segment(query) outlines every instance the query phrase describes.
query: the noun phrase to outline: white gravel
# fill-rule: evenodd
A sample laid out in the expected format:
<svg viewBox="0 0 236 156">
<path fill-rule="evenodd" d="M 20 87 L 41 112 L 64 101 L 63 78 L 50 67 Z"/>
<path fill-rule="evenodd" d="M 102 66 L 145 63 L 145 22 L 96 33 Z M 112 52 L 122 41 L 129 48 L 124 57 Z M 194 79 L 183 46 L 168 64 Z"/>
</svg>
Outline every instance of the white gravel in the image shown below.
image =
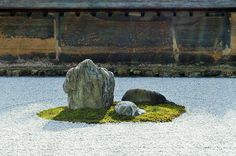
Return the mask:
<svg viewBox="0 0 236 156">
<path fill-rule="evenodd" d="M 36 113 L 44 109 L 55 107 L 55 102 L 30 102 L 15 106 L 17 100 L 12 98 L 17 94 L 4 94 L 0 99 L 10 99 L 15 102 L 11 102 L 13 106 L 5 107 L 0 102 L 0 155 L 24 156 L 33 155 L 51 155 L 59 156 L 76 155 L 161 155 L 225 155 L 236 155 L 236 113 L 235 90 L 226 89 L 225 91 L 220 91 L 213 94 L 210 92 L 212 96 L 209 101 L 213 103 L 205 103 L 206 107 L 199 112 L 199 107 L 201 107 L 202 100 L 186 100 L 186 105 L 188 112 L 172 122 L 168 123 L 132 123 L 110 124 L 100 124 L 92 125 L 80 123 L 75 124 L 71 123 L 51 121 L 44 120 L 37 117 Z M 208 89 L 212 89 L 204 85 L 211 84 L 210 80 L 203 80 L 199 79 L 198 82 L 188 82 L 180 80 L 178 84 L 182 89 L 176 89 L 172 92 L 168 86 L 164 86 L 167 88 L 166 94 L 173 99 L 182 102 L 183 97 L 175 97 L 174 95 L 188 89 L 183 87 L 185 83 L 191 86 L 191 83 L 200 83 Z M 227 80 L 222 82 L 228 87 L 235 83 L 235 80 Z M 42 93 L 42 89 L 38 91 L 31 89 L 31 95 L 36 97 L 38 92 Z M 220 100 L 214 101 L 224 92 L 228 92 Z M 196 95 L 201 92 L 192 88 Z M 32 85 L 33 84 L 27 80 L 23 83 Z M 11 84 L 16 85 L 13 81 L 6 80 Z M 166 83 L 164 78 L 163 80 L 157 79 L 160 82 Z M 201 84 L 197 87 L 202 90 Z M 53 86 L 52 84 L 48 84 L 47 87 Z M 160 90 L 164 91 L 160 84 Z M 143 83 L 147 83 L 145 78 Z M 193 97 L 192 93 L 188 93 Z M 223 104 L 221 108 L 219 104 Z M 61 79 L 58 80 L 61 84 Z M 218 113 L 220 109 L 222 112 Z"/>
</svg>

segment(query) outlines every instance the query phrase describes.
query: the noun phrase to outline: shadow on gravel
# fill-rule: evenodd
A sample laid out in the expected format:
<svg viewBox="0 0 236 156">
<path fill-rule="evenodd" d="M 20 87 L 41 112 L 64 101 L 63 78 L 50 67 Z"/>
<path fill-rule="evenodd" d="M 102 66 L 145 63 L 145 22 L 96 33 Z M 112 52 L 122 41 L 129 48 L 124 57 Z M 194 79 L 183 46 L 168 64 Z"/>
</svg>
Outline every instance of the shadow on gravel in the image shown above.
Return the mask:
<svg viewBox="0 0 236 156">
<path fill-rule="evenodd" d="M 50 131 L 55 131 L 53 132 L 68 130 L 66 129 L 71 129 L 76 128 L 76 129 L 80 128 L 93 127 L 97 125 L 93 124 L 79 123 L 66 122 L 60 121 L 59 121 L 50 121 L 48 122 L 44 125 L 43 130 Z"/>
</svg>

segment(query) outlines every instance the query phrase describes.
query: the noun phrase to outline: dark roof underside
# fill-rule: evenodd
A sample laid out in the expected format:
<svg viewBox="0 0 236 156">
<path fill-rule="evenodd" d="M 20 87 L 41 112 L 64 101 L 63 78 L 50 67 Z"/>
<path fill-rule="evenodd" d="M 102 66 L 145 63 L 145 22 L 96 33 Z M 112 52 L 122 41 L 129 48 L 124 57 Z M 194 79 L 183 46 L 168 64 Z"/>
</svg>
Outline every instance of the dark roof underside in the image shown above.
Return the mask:
<svg viewBox="0 0 236 156">
<path fill-rule="evenodd" d="M 8 10 L 15 9 L 36 9 L 41 10 L 45 9 L 68 10 L 85 10 L 96 9 L 100 10 L 105 9 L 112 9 L 116 10 L 123 9 L 143 9 L 154 10 L 158 9 L 163 10 L 201 10 L 209 9 L 234 10 L 236 9 L 236 0 L 0 0 L 0 10 L 10 9 Z"/>
</svg>

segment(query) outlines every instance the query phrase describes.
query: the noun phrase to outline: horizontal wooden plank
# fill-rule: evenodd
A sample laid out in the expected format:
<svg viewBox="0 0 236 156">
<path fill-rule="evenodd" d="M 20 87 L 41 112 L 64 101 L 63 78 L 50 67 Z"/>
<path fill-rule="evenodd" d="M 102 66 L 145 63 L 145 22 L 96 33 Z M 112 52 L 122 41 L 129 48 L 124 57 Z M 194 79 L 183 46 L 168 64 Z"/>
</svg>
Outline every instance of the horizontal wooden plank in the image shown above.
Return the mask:
<svg viewBox="0 0 236 156">
<path fill-rule="evenodd" d="M 0 10 L 24 9 L 41 10 L 56 9 L 54 10 L 61 9 L 63 10 L 78 9 L 84 10 L 95 9 L 101 10 L 106 9 L 128 9 L 126 10 L 133 9 L 147 9 L 154 10 L 152 9 L 169 10 L 176 10 L 180 9 L 187 10 L 191 9 L 198 10 L 207 9 L 212 10 L 217 9 L 215 10 L 223 9 L 228 10 L 228 9 L 232 10 L 236 10 L 236 0 L 0 0 Z"/>
</svg>

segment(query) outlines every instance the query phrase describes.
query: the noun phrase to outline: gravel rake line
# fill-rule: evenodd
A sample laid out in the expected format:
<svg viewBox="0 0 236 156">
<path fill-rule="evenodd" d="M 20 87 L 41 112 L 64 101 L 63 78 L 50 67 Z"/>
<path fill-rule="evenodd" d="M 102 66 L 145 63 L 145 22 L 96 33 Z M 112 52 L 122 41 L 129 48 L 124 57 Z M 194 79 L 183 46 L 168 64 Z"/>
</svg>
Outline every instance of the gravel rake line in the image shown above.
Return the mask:
<svg viewBox="0 0 236 156">
<path fill-rule="evenodd" d="M 18 106 L 25 106 L 33 103 L 46 102 L 52 100 L 56 100 L 54 99 L 58 100 L 63 99 L 65 98 L 52 98 L 48 99 L 38 100 L 40 101 L 36 100 L 38 101 L 32 101 L 24 103 L 20 103 L 13 105 L 12 105 L 5 107 L 0 108 L 0 112 L 4 111 L 4 110 Z"/>
</svg>

